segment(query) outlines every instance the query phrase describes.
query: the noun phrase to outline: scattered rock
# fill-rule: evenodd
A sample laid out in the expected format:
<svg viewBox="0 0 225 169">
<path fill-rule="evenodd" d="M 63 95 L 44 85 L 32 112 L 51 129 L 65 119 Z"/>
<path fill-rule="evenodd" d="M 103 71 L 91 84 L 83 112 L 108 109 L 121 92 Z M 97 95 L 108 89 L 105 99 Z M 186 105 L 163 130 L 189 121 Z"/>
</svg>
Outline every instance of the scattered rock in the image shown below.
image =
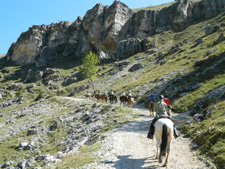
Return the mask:
<svg viewBox="0 0 225 169">
<path fill-rule="evenodd" d="M 133 72 L 144 68 L 145 67 L 141 64 L 139 63 L 134 65 L 127 71 Z"/>
<path fill-rule="evenodd" d="M 213 45 L 220 43 L 225 40 L 224 33 L 221 33 L 215 42 L 215 44 Z"/>
<path fill-rule="evenodd" d="M 33 135 L 37 134 L 37 128 L 34 126 L 32 126 L 32 128 L 31 126 L 29 130 L 28 128 L 27 136 Z"/>
<path fill-rule="evenodd" d="M 41 156 L 38 156 L 34 159 L 39 162 L 45 160 L 45 156 L 43 155 L 39 155 Z"/>
<path fill-rule="evenodd" d="M 52 121 L 54 122 L 50 125 L 49 130 L 54 131 L 52 130 L 56 130 L 59 126 L 59 122 L 57 121 Z"/>
<path fill-rule="evenodd" d="M 115 62 L 113 65 L 113 69 L 115 69 L 120 68 L 118 69 L 126 68 L 130 63 L 130 61 L 128 60 L 122 60 L 124 61 Z"/>
<path fill-rule="evenodd" d="M 203 29 L 205 30 L 205 34 L 208 35 L 209 35 L 219 30 L 220 30 L 220 26 L 218 25 L 209 24 Z"/>
<path fill-rule="evenodd" d="M 7 161 L 0 167 L 2 168 L 6 168 L 15 163 L 12 161 Z"/>
<path fill-rule="evenodd" d="M 28 84 L 26 87 L 27 89 L 31 89 L 31 88 L 35 87 L 35 83 L 30 83 L 32 84 Z"/>
<path fill-rule="evenodd" d="M 203 55 L 206 56 L 207 56 L 213 53 L 218 49 L 216 47 L 215 49 L 209 50 Z"/>
</svg>

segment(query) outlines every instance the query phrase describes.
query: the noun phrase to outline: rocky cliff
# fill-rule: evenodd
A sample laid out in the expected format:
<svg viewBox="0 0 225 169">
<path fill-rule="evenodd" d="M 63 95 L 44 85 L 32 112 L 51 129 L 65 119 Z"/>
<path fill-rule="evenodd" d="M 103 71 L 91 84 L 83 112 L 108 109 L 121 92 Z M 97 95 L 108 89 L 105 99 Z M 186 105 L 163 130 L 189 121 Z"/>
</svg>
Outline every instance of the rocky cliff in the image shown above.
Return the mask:
<svg viewBox="0 0 225 169">
<path fill-rule="evenodd" d="M 65 22 L 65 21 L 48 25 L 37 25 L 30 27 L 28 31 L 21 34 L 16 43 L 13 43 L 7 53 L 7 59 L 12 61 L 19 65 L 23 65 L 35 63 L 38 68 L 46 65 L 52 61 L 62 57 L 62 58 L 70 56 L 81 57 L 91 50 L 99 53 L 102 51 L 112 58 L 119 57 L 126 57 L 132 54 L 139 52 L 144 49 L 143 43 L 141 43 L 140 39 L 133 39 L 136 38 L 146 38 L 152 35 L 166 31 L 170 29 L 181 30 L 194 23 L 206 18 L 209 18 L 215 16 L 225 9 L 225 0 L 203 0 L 199 2 L 194 2 L 187 0 L 178 0 L 170 6 L 159 10 L 142 10 L 135 13 L 124 4 L 116 0 L 111 6 L 105 6 L 102 4 L 97 4 L 85 14 L 84 18 L 78 17 L 76 21 L 72 22 Z"/>
</svg>

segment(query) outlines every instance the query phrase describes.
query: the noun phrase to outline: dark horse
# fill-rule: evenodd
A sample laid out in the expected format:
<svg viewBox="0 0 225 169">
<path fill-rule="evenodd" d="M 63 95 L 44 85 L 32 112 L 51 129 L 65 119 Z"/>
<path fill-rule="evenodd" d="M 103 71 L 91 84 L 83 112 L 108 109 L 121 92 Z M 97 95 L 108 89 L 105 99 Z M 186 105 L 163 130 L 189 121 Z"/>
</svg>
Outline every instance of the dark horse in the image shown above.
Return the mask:
<svg viewBox="0 0 225 169">
<path fill-rule="evenodd" d="M 120 97 L 120 107 L 122 103 L 123 105 L 124 107 L 124 104 L 126 104 L 128 100 L 128 97 L 125 95 L 121 96 Z"/>
<path fill-rule="evenodd" d="M 106 102 L 106 104 L 108 99 L 107 95 L 101 95 L 102 102 Z"/>
<path fill-rule="evenodd" d="M 111 104 L 116 103 L 118 102 L 116 101 L 118 101 L 116 96 L 114 95 L 109 95 L 109 100 Z"/>
<path fill-rule="evenodd" d="M 99 94 L 95 94 L 94 96 L 97 100 L 97 102 L 101 100 L 101 96 Z"/>
</svg>

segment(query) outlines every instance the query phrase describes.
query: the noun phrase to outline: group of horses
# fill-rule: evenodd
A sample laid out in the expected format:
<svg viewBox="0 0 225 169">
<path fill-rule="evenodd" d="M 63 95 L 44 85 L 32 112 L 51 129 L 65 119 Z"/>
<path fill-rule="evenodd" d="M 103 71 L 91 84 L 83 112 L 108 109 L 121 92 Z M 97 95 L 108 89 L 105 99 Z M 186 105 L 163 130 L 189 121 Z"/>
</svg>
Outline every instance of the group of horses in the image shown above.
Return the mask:
<svg viewBox="0 0 225 169">
<path fill-rule="evenodd" d="M 97 101 L 98 102 L 107 103 L 109 99 L 109 101 L 112 105 L 113 104 L 118 102 L 118 100 L 117 96 L 113 95 L 111 95 L 109 94 L 108 96 L 104 94 L 102 95 L 96 94 L 90 95 L 92 94 L 87 94 L 85 95 L 86 99 L 90 99 L 91 97 L 96 99 Z M 123 106 L 128 105 L 128 107 L 133 107 L 135 103 L 135 101 L 133 97 L 128 98 L 127 94 L 119 97 L 120 102 L 120 106 Z"/>
<path fill-rule="evenodd" d="M 168 164 L 168 159 L 170 151 L 170 146 L 173 135 L 173 123 L 170 119 L 164 118 L 160 118 L 162 119 L 157 120 L 155 124 L 154 123 L 155 128 L 155 132 L 156 144 L 157 151 L 156 152 L 156 158 L 159 159 L 159 163 L 162 163 L 162 157 L 166 157 L 164 164 L 164 166 L 167 166 Z M 111 104 L 116 103 L 118 102 L 118 98 L 114 95 L 110 95 L 108 96 L 104 95 L 94 94 L 91 96 L 90 94 L 86 94 L 86 99 L 90 99 L 92 97 L 97 99 L 97 102 L 100 102 L 99 101 L 107 103 L 108 100 L 108 98 Z M 124 95 L 119 97 L 120 102 L 120 106 L 128 104 L 129 107 L 132 107 L 135 103 L 135 101 L 133 97 L 128 98 L 128 96 Z M 155 115 L 154 108 L 154 102 L 149 102 L 149 106 L 150 116 L 154 116 Z"/>
</svg>

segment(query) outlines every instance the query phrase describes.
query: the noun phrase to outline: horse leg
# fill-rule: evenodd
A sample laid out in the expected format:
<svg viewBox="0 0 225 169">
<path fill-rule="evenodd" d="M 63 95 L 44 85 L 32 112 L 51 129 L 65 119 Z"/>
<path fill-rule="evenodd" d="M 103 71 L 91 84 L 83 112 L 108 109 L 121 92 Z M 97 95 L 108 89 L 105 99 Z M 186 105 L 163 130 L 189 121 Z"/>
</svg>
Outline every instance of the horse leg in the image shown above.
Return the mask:
<svg viewBox="0 0 225 169">
<path fill-rule="evenodd" d="M 152 116 L 151 109 L 151 103 L 149 103 L 149 108 L 150 116 Z"/>
<path fill-rule="evenodd" d="M 168 164 L 168 159 L 170 151 L 170 147 L 171 139 L 172 136 L 170 131 L 170 135 L 169 133 L 168 137 L 167 150 L 167 154 L 166 159 L 164 165 L 165 166 L 169 165 Z"/>
<path fill-rule="evenodd" d="M 159 157 L 159 144 L 157 139 L 156 150 L 156 159 L 160 158 Z"/>
<path fill-rule="evenodd" d="M 159 159 L 159 163 L 162 163 L 162 152 L 161 154 L 162 150 L 161 152 L 161 147 L 159 148 L 160 150 Z"/>
<path fill-rule="evenodd" d="M 167 154 L 166 159 L 164 165 L 165 166 L 169 165 L 168 164 L 168 159 L 170 151 L 170 148 L 167 149 Z"/>
</svg>

